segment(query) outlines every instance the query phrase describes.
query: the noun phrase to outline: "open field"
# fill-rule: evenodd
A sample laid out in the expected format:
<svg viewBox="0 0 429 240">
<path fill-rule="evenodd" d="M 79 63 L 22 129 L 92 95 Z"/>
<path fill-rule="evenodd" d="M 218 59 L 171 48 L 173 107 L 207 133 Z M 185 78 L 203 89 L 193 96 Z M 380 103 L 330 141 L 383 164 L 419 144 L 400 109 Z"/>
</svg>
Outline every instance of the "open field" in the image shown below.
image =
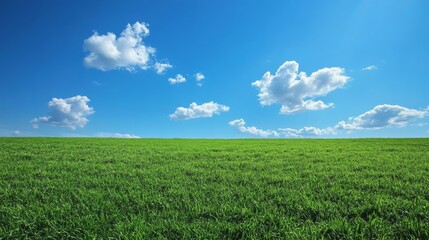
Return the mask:
<svg viewBox="0 0 429 240">
<path fill-rule="evenodd" d="M 176 239 L 180 238 L 283 239 L 333 238 L 350 239 L 429 239 L 429 139 L 283 140 L 201 140 L 119 139 L 0 138 L 0 239 L 115 238 L 157 238 Z"/>
</svg>

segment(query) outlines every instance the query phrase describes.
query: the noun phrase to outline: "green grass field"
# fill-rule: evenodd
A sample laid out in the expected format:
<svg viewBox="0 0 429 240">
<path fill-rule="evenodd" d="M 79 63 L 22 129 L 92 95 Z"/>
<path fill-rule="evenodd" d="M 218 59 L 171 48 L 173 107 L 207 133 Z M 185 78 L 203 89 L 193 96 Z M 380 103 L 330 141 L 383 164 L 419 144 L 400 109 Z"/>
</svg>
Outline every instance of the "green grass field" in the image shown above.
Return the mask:
<svg viewBox="0 0 429 240">
<path fill-rule="evenodd" d="M 320 239 L 429 239 L 429 139 L 269 140 L 201 140 L 34 138 L 0 138 L 0 239 L 62 239 L 66 238 L 131 239 Z"/>
</svg>

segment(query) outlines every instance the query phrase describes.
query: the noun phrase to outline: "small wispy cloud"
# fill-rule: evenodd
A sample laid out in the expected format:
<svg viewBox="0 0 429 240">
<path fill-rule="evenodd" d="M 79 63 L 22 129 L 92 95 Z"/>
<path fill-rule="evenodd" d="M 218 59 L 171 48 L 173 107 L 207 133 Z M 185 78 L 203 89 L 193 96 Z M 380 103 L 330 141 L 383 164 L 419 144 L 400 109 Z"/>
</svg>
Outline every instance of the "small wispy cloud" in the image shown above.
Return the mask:
<svg viewBox="0 0 429 240">
<path fill-rule="evenodd" d="M 195 77 L 197 81 L 200 81 L 204 79 L 205 77 L 201 72 L 196 74 L 195 73 Z"/>
<path fill-rule="evenodd" d="M 19 130 L 15 130 L 5 129 L 0 128 L 0 136 L 3 137 L 3 136 L 6 137 L 14 137 L 25 136 L 25 134 Z"/>
<path fill-rule="evenodd" d="M 273 130 L 266 130 L 260 129 L 254 126 L 249 126 L 251 127 L 246 126 L 246 123 L 244 119 L 235 119 L 237 120 L 233 120 L 228 123 L 231 126 L 236 127 L 239 131 L 243 133 L 247 133 L 255 136 L 267 138 L 268 137 L 279 137 L 280 135 L 277 131 Z"/>
<path fill-rule="evenodd" d="M 199 118 L 208 118 L 213 116 L 214 115 L 219 115 L 220 113 L 229 111 L 230 107 L 216 103 L 212 101 L 210 102 L 204 103 L 200 105 L 199 105 L 194 102 L 189 105 L 189 108 L 182 107 L 178 107 L 174 113 L 169 115 L 171 119 L 181 120 L 185 120 Z"/>
<path fill-rule="evenodd" d="M 170 83 L 171 84 L 178 84 L 186 82 L 186 78 L 181 75 L 182 74 L 178 74 L 173 78 L 168 78 L 168 80 Z"/>
<path fill-rule="evenodd" d="M 168 63 L 164 63 L 156 62 L 154 66 L 155 69 L 157 74 L 161 74 L 165 73 L 166 70 L 173 67 L 172 65 Z"/>
<path fill-rule="evenodd" d="M 367 71 L 373 71 L 378 69 L 379 68 L 374 65 L 370 65 L 370 66 L 365 67 L 360 70 Z"/>
<path fill-rule="evenodd" d="M 105 132 L 101 132 L 95 135 L 96 137 L 105 138 L 141 138 L 138 136 L 133 134 L 123 133 L 113 133 Z"/>
<path fill-rule="evenodd" d="M 206 79 L 205 78 L 204 74 L 200 72 L 198 73 L 196 73 L 195 76 L 195 80 L 197 81 L 197 85 L 200 86 L 202 86 L 202 80 Z"/>
<path fill-rule="evenodd" d="M 281 128 L 277 130 L 284 135 L 286 137 L 313 137 L 329 135 L 336 134 L 337 132 L 332 128 L 320 128 L 309 126 L 311 127 L 304 127 L 300 129 L 286 128 Z"/>
<path fill-rule="evenodd" d="M 242 119 L 236 119 L 228 123 L 229 125 L 237 128 L 240 132 L 249 134 L 260 137 L 289 137 L 293 138 L 304 137 L 314 137 L 326 135 L 331 134 L 336 134 L 335 129 L 331 128 L 322 129 L 314 127 L 305 127 L 300 129 L 288 128 L 280 128 L 276 130 L 266 129 L 260 129 L 254 126 L 249 126 L 251 127 L 246 126 L 246 122 Z"/>
</svg>

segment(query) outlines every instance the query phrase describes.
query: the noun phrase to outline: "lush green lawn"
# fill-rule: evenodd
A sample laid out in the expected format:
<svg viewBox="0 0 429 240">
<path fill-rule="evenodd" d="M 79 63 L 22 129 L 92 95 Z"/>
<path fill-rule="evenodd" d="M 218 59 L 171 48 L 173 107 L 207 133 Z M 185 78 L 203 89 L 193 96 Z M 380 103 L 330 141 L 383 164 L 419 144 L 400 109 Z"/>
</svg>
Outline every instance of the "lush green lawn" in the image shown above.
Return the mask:
<svg viewBox="0 0 429 240">
<path fill-rule="evenodd" d="M 291 140 L 200 140 L 29 138 L 0 138 L 0 239 L 46 238 L 162 238 L 175 239 L 180 238 L 285 239 L 331 238 L 352 239 L 368 238 L 403 239 L 429 239 L 429 139 Z"/>
</svg>

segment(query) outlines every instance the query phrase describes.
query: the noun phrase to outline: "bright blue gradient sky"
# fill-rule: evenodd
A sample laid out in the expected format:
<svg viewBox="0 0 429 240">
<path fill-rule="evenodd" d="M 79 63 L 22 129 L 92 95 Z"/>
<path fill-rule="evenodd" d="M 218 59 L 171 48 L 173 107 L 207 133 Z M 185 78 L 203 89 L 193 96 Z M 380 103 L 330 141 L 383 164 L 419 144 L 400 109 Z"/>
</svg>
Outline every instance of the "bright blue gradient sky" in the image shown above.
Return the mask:
<svg viewBox="0 0 429 240">
<path fill-rule="evenodd" d="M 116 137 L 138 136 L 143 137 L 223 138 L 272 137 L 429 137 L 429 80 L 426 73 L 429 69 L 429 14 L 429 1 L 424 0 L 288 1 L 173 1 L 25 1 L 8 0 L 0 2 L 0 136 L 93 136 Z M 147 63 L 146 70 L 131 64 L 106 70 L 85 64 L 84 59 L 92 53 L 83 43 L 97 32 L 100 37 L 112 32 L 118 39 L 127 24 L 147 23 L 150 34 L 143 39 L 142 45 L 156 48 L 156 52 Z M 271 103 L 263 106 L 258 96 L 260 89 L 251 83 L 262 79 L 267 70 L 273 75 L 285 61 L 296 61 L 299 65 L 299 72 L 304 71 L 309 76 L 320 69 L 342 69 L 343 82 L 327 92 L 320 90 L 334 81 L 328 77 L 322 79 L 318 95 L 307 89 L 313 89 L 312 82 L 299 89 L 279 88 L 287 82 L 283 76 L 278 77 L 279 84 L 271 86 L 269 93 L 276 94 Z M 52 108 L 75 96 L 84 96 L 91 100 L 86 103 L 93 111 L 79 118 L 89 121 L 77 125 L 64 118 L 71 117 Z M 308 93 L 304 100 L 322 101 L 330 106 L 318 109 L 301 109 L 292 113 L 280 113 L 280 107 L 291 104 L 303 91 Z M 190 113 L 187 108 L 182 115 L 172 116 L 178 107 L 189 108 L 194 101 L 198 106 L 212 101 L 216 108 L 203 113 Z M 168 62 L 173 67 L 158 75 L 152 65 L 157 62 Z M 186 82 L 175 84 L 169 82 L 177 73 L 186 77 Z M 205 76 L 198 86 L 194 75 L 199 72 Z M 53 107 L 47 105 L 54 97 L 61 100 Z M 109 48 L 103 48 L 103 53 L 109 54 Z M 293 64 L 284 67 L 291 69 Z M 339 123 L 344 120 L 343 128 Z"/>
</svg>

